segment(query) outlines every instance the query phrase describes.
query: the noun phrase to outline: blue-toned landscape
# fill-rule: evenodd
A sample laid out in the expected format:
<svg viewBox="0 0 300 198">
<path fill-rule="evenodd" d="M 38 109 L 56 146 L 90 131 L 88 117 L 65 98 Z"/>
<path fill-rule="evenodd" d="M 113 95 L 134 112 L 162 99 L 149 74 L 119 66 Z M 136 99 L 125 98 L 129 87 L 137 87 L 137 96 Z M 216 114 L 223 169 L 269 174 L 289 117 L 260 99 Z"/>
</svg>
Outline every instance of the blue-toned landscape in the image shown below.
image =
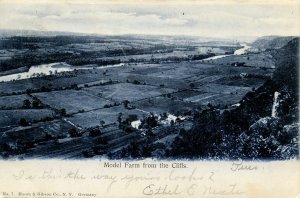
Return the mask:
<svg viewBox="0 0 300 198">
<path fill-rule="evenodd" d="M 7 36 L 1 38 L 0 87 L 0 103 L 1 157 L 6 158 L 60 158 L 67 159 L 104 157 L 113 158 L 138 158 L 153 157 L 157 158 L 220 159 L 286 159 L 298 157 L 298 81 L 297 83 L 299 39 L 295 37 L 261 37 L 251 42 L 245 43 L 222 39 L 216 41 L 205 38 L 166 36 L 98 36 L 58 35 L 56 36 Z"/>
</svg>

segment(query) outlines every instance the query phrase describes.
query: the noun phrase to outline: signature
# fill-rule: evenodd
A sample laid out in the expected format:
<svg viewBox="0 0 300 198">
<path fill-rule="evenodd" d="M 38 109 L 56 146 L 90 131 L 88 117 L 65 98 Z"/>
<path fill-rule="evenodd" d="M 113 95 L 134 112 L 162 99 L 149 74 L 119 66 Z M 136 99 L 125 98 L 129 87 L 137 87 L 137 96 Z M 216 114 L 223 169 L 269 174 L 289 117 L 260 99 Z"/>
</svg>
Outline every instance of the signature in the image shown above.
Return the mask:
<svg viewBox="0 0 300 198">
<path fill-rule="evenodd" d="M 168 186 L 170 185 L 157 186 L 154 184 L 148 184 L 143 190 L 143 194 L 146 195 L 178 195 L 182 193 L 179 190 L 179 185 L 177 184 L 176 186 L 172 187 Z"/>
<path fill-rule="evenodd" d="M 205 186 L 204 188 L 203 195 L 219 195 L 223 196 L 230 195 L 240 195 L 246 193 L 244 192 L 243 192 L 237 189 L 237 184 L 233 184 L 228 186 L 225 188 L 221 188 L 223 189 L 216 188 L 212 186 Z"/>
</svg>

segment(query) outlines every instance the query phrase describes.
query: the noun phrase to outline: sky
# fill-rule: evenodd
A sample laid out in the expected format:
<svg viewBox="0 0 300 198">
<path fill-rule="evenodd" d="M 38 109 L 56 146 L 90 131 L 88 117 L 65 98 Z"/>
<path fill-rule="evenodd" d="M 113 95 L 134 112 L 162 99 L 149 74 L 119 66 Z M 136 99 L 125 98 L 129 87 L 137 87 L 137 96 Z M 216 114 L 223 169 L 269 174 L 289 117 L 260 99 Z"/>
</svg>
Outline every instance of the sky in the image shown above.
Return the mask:
<svg viewBox="0 0 300 198">
<path fill-rule="evenodd" d="M 214 37 L 231 38 L 245 36 L 254 37 L 268 35 L 299 35 L 300 29 L 300 25 L 299 4 L 291 3 L 275 3 L 271 4 L 251 3 L 242 3 L 242 1 L 234 1 L 237 3 L 213 3 L 194 1 L 175 3 L 172 1 L 157 1 L 153 2 L 141 1 L 132 2 L 118 1 L 111 2 L 105 1 L 86 1 L 83 3 L 80 1 L 42 1 L 22 1 L 23 3 L 14 0 L 6 1 L 0 0 L 0 29 L 32 30 L 45 31 L 61 31 L 85 33 L 98 34 L 111 34 L 115 35 L 126 34 L 151 34 L 174 35 L 184 35 Z"/>
</svg>

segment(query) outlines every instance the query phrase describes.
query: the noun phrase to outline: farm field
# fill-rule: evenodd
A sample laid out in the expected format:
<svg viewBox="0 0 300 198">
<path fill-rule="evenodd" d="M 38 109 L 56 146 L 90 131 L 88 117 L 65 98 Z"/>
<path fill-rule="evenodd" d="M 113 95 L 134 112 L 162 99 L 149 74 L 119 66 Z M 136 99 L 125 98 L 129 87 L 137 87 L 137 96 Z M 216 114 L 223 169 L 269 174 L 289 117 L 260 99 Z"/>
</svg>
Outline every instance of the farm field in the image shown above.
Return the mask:
<svg viewBox="0 0 300 198">
<path fill-rule="evenodd" d="M 155 154 L 160 155 L 165 152 L 160 146 L 170 147 L 179 135 L 193 128 L 194 118 L 203 111 L 212 109 L 226 110 L 235 108 L 247 93 L 255 91 L 271 77 L 274 70 L 274 61 L 268 53 L 249 53 L 241 55 L 233 55 L 234 51 L 243 47 L 235 42 L 228 42 L 204 43 L 196 41 L 183 42 L 175 40 L 136 39 L 89 37 L 71 38 L 65 43 L 56 44 L 58 38 L 49 37 L 42 43 L 37 43 L 27 38 L 32 43 L 41 46 L 35 50 L 14 49 L 14 53 L 3 51 L 0 66 L 14 63 L 12 58 L 16 52 L 21 57 L 15 67 L 8 69 L 3 66 L 0 76 L 25 72 L 33 66 L 37 68 L 43 65 L 52 71 L 47 74 L 37 72 L 32 78 L 22 79 L 15 79 L 5 82 L 0 82 L 0 151 L 5 158 L 16 156 L 22 158 L 49 158 L 76 159 L 84 157 L 96 158 L 122 155 L 137 144 L 150 143 L 159 146 L 152 149 Z M 225 55 L 225 57 L 206 61 L 205 58 L 218 56 Z M 59 65 L 62 72 L 57 72 L 51 65 Z M 28 55 L 36 57 L 33 62 L 27 59 Z"/>
<path fill-rule="evenodd" d="M 230 65 L 236 66 L 237 65 L 240 63 L 241 63 L 246 67 L 261 67 L 265 68 L 274 69 L 275 68 L 275 64 L 270 54 L 247 54 L 249 55 L 233 56 L 228 56 L 221 59 L 218 59 L 206 61 L 203 62 L 208 62 L 213 64 Z"/>
<path fill-rule="evenodd" d="M 21 109 L 23 106 L 24 100 L 28 100 L 32 102 L 32 98 L 25 94 L 21 94 L 21 95 L 10 96 L 6 96 L 0 97 L 0 107 L 3 109 Z"/>
<path fill-rule="evenodd" d="M 27 121 L 32 122 L 38 121 L 44 119 L 48 117 L 53 117 L 53 111 L 48 109 L 20 109 L 16 110 L 0 110 L 0 127 L 16 126 L 20 124 L 19 123 L 21 118 L 25 118 Z"/>
<path fill-rule="evenodd" d="M 26 142 L 30 142 L 45 141 L 48 137 L 48 139 L 55 138 L 64 138 L 68 136 L 68 135 L 67 131 L 73 127 L 69 124 L 61 120 L 53 120 L 55 121 L 50 121 L 46 123 L 41 124 L 39 123 L 32 124 L 31 126 L 23 127 L 17 127 L 13 129 L 9 130 L 7 130 L 4 135 L 4 133 L 0 134 L 2 135 L 2 143 L 4 142 L 8 142 L 13 143 L 18 139 L 22 138 L 22 140 Z"/>
<path fill-rule="evenodd" d="M 261 86 L 265 81 L 264 79 L 258 78 L 252 77 L 254 78 L 242 78 L 239 76 L 234 76 L 230 77 L 224 77 L 214 81 L 214 83 L 231 86 L 251 87 L 252 87 L 256 88 Z"/>
<path fill-rule="evenodd" d="M 82 128 L 86 128 L 95 127 L 101 125 L 99 121 L 104 121 L 104 125 L 108 125 L 117 123 L 119 114 L 122 113 L 122 117 L 126 117 L 129 115 L 137 115 L 138 118 L 142 118 L 147 115 L 145 112 L 134 109 L 132 110 L 128 110 L 126 109 L 122 106 L 115 106 L 117 107 L 106 108 L 98 110 L 82 113 L 77 114 L 72 116 L 72 117 L 65 119 L 67 120 Z"/>
<path fill-rule="evenodd" d="M 111 103 L 108 100 L 98 97 L 95 95 L 88 94 L 87 92 L 80 90 L 65 90 L 61 91 L 44 92 L 32 94 L 32 95 L 36 97 L 44 104 L 48 105 L 52 108 L 57 109 L 66 109 L 67 114 L 72 113 L 76 113 L 79 111 L 89 111 L 95 109 L 103 108 L 104 106 L 105 105 Z"/>
<path fill-rule="evenodd" d="M 176 91 L 176 90 L 168 88 L 161 88 L 153 86 L 145 85 L 137 85 L 129 83 L 120 83 L 116 84 L 103 86 L 98 86 L 85 89 L 88 92 L 94 95 L 97 95 L 107 99 L 111 99 L 111 100 L 116 101 L 123 102 L 121 101 L 127 100 L 131 102 L 134 101 L 161 95 L 171 93 Z"/>
<path fill-rule="evenodd" d="M 244 96 L 247 92 L 251 91 L 251 87 L 234 86 L 222 85 L 213 83 L 209 83 L 202 86 L 196 88 L 197 90 L 205 92 L 215 93 L 232 94 L 244 94 Z"/>
<path fill-rule="evenodd" d="M 197 109 L 197 108 L 201 108 L 201 105 L 185 102 L 171 98 L 165 97 L 154 97 L 154 98 L 142 100 L 133 103 L 133 104 L 137 109 L 141 109 L 148 112 L 152 112 L 158 115 L 165 113 L 167 113 L 179 115 L 183 115 L 188 112 L 190 112 Z"/>
</svg>

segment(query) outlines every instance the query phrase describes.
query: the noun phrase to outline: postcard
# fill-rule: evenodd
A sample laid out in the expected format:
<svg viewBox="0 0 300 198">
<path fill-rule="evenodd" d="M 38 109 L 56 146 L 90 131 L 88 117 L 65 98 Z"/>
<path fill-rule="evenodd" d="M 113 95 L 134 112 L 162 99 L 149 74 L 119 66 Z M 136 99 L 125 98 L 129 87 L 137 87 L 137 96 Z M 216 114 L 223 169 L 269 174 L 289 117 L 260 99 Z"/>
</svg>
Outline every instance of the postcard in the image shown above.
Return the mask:
<svg viewBox="0 0 300 198">
<path fill-rule="evenodd" d="M 202 197 L 206 198 L 241 197 L 245 198 L 276 197 L 300 197 L 299 126 L 299 53 L 300 21 L 299 1 L 249 1 L 229 0 L 219 1 L 197 0 L 192 1 L 166 0 L 135 1 L 131 0 L 51 0 L 0 0 L 0 198 L 36 198 L 169 197 Z"/>
</svg>

